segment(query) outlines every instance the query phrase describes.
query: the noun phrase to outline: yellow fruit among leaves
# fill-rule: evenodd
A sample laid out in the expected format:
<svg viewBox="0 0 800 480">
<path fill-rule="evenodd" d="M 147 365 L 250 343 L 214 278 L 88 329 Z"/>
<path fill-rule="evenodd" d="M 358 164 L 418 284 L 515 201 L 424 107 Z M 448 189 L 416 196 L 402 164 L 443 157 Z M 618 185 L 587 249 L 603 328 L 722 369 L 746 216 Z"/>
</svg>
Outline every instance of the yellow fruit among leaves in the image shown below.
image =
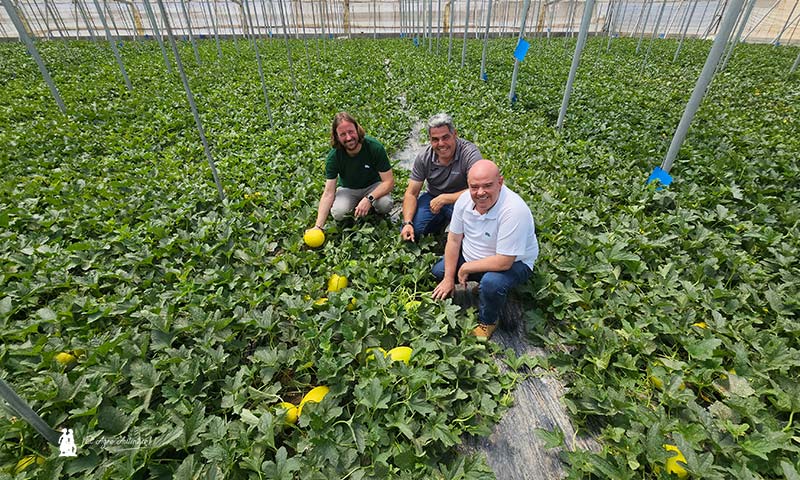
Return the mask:
<svg viewBox="0 0 800 480">
<path fill-rule="evenodd" d="M 314 403 L 320 403 L 329 392 L 329 388 L 326 386 L 319 386 L 314 388 L 305 395 L 301 401 L 298 407 L 298 417 L 302 412 L 303 406 L 307 403 L 311 402 Z"/>
<path fill-rule="evenodd" d="M 289 402 L 280 402 L 279 407 L 286 410 L 285 419 L 286 424 L 294 424 L 297 422 L 299 415 L 299 411 L 298 407 L 293 404 Z"/>
<path fill-rule="evenodd" d="M 665 464 L 667 472 L 674 474 L 680 479 L 684 479 L 688 477 L 688 471 L 682 466 L 686 464 L 686 460 L 684 456 L 677 446 L 668 444 L 664 444 L 663 447 L 668 451 L 677 453 L 666 460 Z"/>
<path fill-rule="evenodd" d="M 317 228 L 313 228 L 305 231 L 303 238 L 306 245 L 312 248 L 316 248 L 320 246 L 324 243 L 325 239 L 324 233 L 321 229 Z"/>
<path fill-rule="evenodd" d="M 399 346 L 401 347 L 396 347 L 388 351 L 386 355 L 392 361 L 402 361 L 408 365 L 412 352 L 412 348 L 405 346 Z"/>
<path fill-rule="evenodd" d="M 375 354 L 374 352 L 378 351 L 385 357 L 387 356 L 387 352 L 382 348 L 378 347 L 379 348 L 371 348 L 370 351 L 374 353 L 370 353 L 366 358 L 366 361 L 374 360 L 375 358 Z"/>
<path fill-rule="evenodd" d="M 406 302 L 404 306 L 405 310 L 410 313 L 417 311 L 421 304 L 421 302 L 417 300 L 412 300 L 407 302 Z"/>
<path fill-rule="evenodd" d="M 31 454 L 23 457 L 18 461 L 16 465 L 14 470 L 14 474 L 18 474 L 24 471 L 29 467 L 35 464 L 40 465 L 45 462 L 45 458 L 39 455 Z"/>
<path fill-rule="evenodd" d="M 348 281 L 345 276 L 341 276 L 337 274 L 333 274 L 330 278 L 328 282 L 328 288 L 327 288 L 329 292 L 336 292 L 342 290 L 348 286 Z"/>
<path fill-rule="evenodd" d="M 71 353 L 67 352 L 61 352 L 56 354 L 54 358 L 59 364 L 64 366 L 68 366 L 72 364 L 77 361 L 76 356 Z"/>
</svg>

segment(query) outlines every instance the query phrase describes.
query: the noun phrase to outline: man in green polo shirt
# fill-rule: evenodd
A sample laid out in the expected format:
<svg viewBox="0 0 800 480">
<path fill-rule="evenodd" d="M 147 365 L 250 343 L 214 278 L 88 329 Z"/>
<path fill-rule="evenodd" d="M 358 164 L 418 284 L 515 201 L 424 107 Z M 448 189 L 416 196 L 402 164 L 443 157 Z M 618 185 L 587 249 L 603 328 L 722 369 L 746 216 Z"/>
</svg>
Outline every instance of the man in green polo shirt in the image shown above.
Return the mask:
<svg viewBox="0 0 800 480">
<path fill-rule="evenodd" d="M 326 161 L 326 180 L 324 190 L 318 206 L 318 213 L 314 228 L 322 229 L 330 212 L 337 222 L 350 212 L 356 217 L 365 217 L 373 208 L 377 213 L 386 214 L 392 209 L 391 192 L 394 186 L 394 178 L 386 152 L 382 144 L 373 137 L 366 135 L 364 130 L 352 116 L 345 111 L 335 114 L 331 130 L 331 148 Z"/>
</svg>

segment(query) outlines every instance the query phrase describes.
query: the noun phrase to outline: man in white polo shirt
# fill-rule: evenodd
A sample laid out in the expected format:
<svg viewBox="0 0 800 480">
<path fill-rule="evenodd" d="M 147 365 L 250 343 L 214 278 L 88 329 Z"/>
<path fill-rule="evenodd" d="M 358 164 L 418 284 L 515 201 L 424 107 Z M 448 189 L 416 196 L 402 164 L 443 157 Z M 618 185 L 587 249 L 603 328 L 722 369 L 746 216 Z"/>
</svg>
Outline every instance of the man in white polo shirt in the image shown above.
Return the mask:
<svg viewBox="0 0 800 480">
<path fill-rule="evenodd" d="M 473 165 L 468 174 L 468 190 L 459 197 L 454 206 L 444 257 L 432 267 L 432 273 L 440 282 L 435 288 L 432 295 L 434 299 L 443 299 L 451 295 L 457 282 L 464 286 L 468 280 L 479 281 L 479 324 L 472 333 L 477 336 L 489 338 L 496 328 L 498 316 L 507 299 L 508 292 L 514 287 L 523 283 L 529 278 L 539 250 L 532 213 L 521 197 L 503 185 L 503 178 L 496 164 L 488 160 L 480 160 Z"/>
</svg>

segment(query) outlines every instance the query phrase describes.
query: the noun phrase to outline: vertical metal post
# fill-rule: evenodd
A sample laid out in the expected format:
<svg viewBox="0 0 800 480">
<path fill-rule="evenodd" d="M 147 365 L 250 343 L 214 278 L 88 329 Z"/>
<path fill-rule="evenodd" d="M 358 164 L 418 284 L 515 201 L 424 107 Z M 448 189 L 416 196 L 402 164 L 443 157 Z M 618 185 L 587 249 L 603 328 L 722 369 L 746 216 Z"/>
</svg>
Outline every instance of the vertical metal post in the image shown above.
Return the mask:
<svg viewBox="0 0 800 480">
<path fill-rule="evenodd" d="M 470 0 L 466 0 L 466 15 L 464 27 L 463 41 L 462 50 L 462 55 L 460 67 L 464 67 L 466 55 L 467 47 L 467 38 L 469 30 L 470 5 Z"/>
<path fill-rule="evenodd" d="M 637 47 L 635 52 L 638 54 L 640 50 L 641 45 L 650 15 L 654 1 L 655 0 L 649 0 L 647 3 L 647 7 L 645 16 L 642 24 L 638 42 Z"/>
<path fill-rule="evenodd" d="M 665 172 L 669 172 L 683 142 L 693 119 L 713 78 L 716 67 L 719 62 L 726 44 L 731 34 L 735 22 L 741 10 L 744 0 L 730 0 L 728 7 L 721 22 L 720 29 L 714 41 L 708 56 L 671 142 L 669 149 L 661 167 Z"/>
<path fill-rule="evenodd" d="M 211 1 L 205 3 L 206 9 L 210 18 L 218 54 L 218 59 L 222 59 L 222 53 L 220 41 L 219 39 L 217 23 L 215 13 L 211 7 Z"/>
<path fill-rule="evenodd" d="M 800 64 L 800 53 L 792 65 L 792 66 L 789 73 L 791 75 L 795 72 Z"/>
<path fill-rule="evenodd" d="M 191 21 L 189 17 L 188 11 L 186 7 L 185 0 L 180 0 L 180 4 L 185 18 L 186 19 L 189 38 L 191 43 L 196 61 L 198 65 L 201 65 L 202 63 L 193 34 Z"/>
<path fill-rule="evenodd" d="M 283 27 L 285 44 L 287 49 L 287 54 L 288 62 L 293 89 L 295 96 L 297 93 L 297 89 L 293 67 L 291 48 L 289 41 L 289 36 L 287 28 L 284 8 L 282 0 L 278 0 L 278 5 L 281 18 L 282 25 Z"/>
<path fill-rule="evenodd" d="M 573 57 L 570 71 L 564 94 L 557 124 L 558 129 L 562 128 L 574 81 L 580 61 L 582 51 L 585 44 L 592 15 L 594 6 L 594 0 L 587 0 L 583 14 L 578 39 Z"/>
<path fill-rule="evenodd" d="M 132 86 L 118 50 L 114 39 L 111 34 L 106 21 L 105 15 L 98 0 L 93 0 L 100 17 L 101 23 L 104 29 L 106 39 L 110 45 L 115 58 L 122 75 L 128 91 L 133 91 Z"/>
<path fill-rule="evenodd" d="M 655 26 L 653 30 L 647 50 L 643 59 L 642 65 L 640 71 L 640 75 L 642 74 L 646 65 L 648 57 L 652 49 L 653 43 L 657 36 L 660 24 L 666 4 L 667 0 L 663 0 L 657 18 Z"/>
<path fill-rule="evenodd" d="M 678 46 L 676 50 L 673 58 L 673 62 L 677 61 L 679 55 L 690 24 L 691 23 L 691 19 L 694 13 L 694 9 L 698 3 L 695 3 L 693 8 L 690 14 L 686 20 L 683 26 Z"/>
<path fill-rule="evenodd" d="M 32 40 L 25 30 L 17 11 L 11 0 L 2 0 L 9 17 L 17 30 L 18 36 L 26 46 L 29 53 L 36 63 L 49 89 L 62 113 L 66 115 L 66 109 L 62 99 L 47 69 Z"/>
<path fill-rule="evenodd" d="M 433 10 L 432 6 L 433 4 L 433 0 L 428 0 L 428 26 L 427 30 L 428 38 L 428 52 L 432 54 L 433 41 L 432 22 L 433 14 Z"/>
<path fill-rule="evenodd" d="M 517 98 L 516 93 L 516 87 L 520 62 L 519 58 L 515 58 L 514 66 L 513 69 L 511 85 L 508 97 L 510 103 L 515 103 Z M 518 38 L 518 42 L 524 39 L 524 34 L 527 18 L 528 11 L 530 4 L 530 0 L 524 0 L 519 33 Z"/>
<path fill-rule="evenodd" d="M 606 52 L 609 52 L 613 35 L 615 25 L 617 20 L 618 14 L 617 9 L 619 4 L 615 4 L 613 0 L 612 0 L 609 7 L 609 14 L 611 18 L 608 30 L 607 43 Z"/>
<path fill-rule="evenodd" d="M 719 71 L 723 71 L 726 67 L 728 62 L 732 55 L 732 54 L 740 39 L 747 22 L 757 0 L 750 0 L 742 17 L 735 35 L 728 46 L 728 50 L 719 68 Z"/>
<path fill-rule="evenodd" d="M 488 40 L 491 23 L 492 0 L 488 0 L 488 3 L 486 19 L 486 26 L 483 45 L 480 78 L 485 81 L 489 79 L 486 72 L 486 63 L 488 51 Z"/>
<path fill-rule="evenodd" d="M 114 22 L 114 17 L 112 13 L 109 9 L 107 0 L 103 0 L 103 11 L 100 13 L 103 15 L 107 14 L 111 22 L 113 28 L 115 32 L 115 37 L 116 39 L 120 38 L 120 34 L 115 21 Z M 135 25 L 134 30 L 135 32 Z"/>
<path fill-rule="evenodd" d="M 302 28 L 302 33 L 305 52 L 307 63 L 307 72 L 310 78 L 311 74 L 311 69 L 310 56 L 308 50 L 308 45 L 305 25 L 304 14 L 302 4 L 302 0 L 299 0 L 298 3 L 300 10 L 300 17 Z"/>
<path fill-rule="evenodd" d="M 448 58 L 448 63 L 452 62 L 451 61 L 452 52 L 454 29 L 454 23 L 453 25 L 454 20 L 455 0 L 448 0 L 450 7 L 449 31 Z"/>
<path fill-rule="evenodd" d="M 437 23 L 436 51 L 437 55 L 440 53 L 440 43 L 442 26 L 441 21 L 442 19 L 441 0 L 438 0 Z"/>
<path fill-rule="evenodd" d="M 75 0 L 76 8 L 78 9 L 86 24 L 88 32 L 92 41 L 96 43 L 96 36 L 95 38 L 93 27 L 83 6 L 80 0 Z M 77 20 L 76 23 L 77 25 Z"/>
<path fill-rule="evenodd" d="M 154 13 L 148 0 L 143 0 L 144 7 L 147 14 L 150 20 L 154 34 L 159 44 L 162 54 L 163 59 L 169 73 L 172 73 L 171 61 L 170 63 L 163 40 L 162 35 L 159 29 Z"/>
<path fill-rule="evenodd" d="M 181 61 L 180 56 L 163 2 L 162 0 L 157 0 L 162 16 L 164 19 L 166 28 L 175 59 L 185 90 L 187 97 L 206 156 L 215 183 L 221 200 L 225 201 L 225 194 L 220 181 L 217 171 L 205 134 L 198 110 Z"/>
<path fill-rule="evenodd" d="M 235 25 L 233 16 L 230 9 L 229 2 L 226 0 L 224 0 L 226 9 L 229 19 L 230 23 L 231 35 L 233 39 L 235 48 L 238 54 L 239 50 L 234 25 Z"/>
</svg>

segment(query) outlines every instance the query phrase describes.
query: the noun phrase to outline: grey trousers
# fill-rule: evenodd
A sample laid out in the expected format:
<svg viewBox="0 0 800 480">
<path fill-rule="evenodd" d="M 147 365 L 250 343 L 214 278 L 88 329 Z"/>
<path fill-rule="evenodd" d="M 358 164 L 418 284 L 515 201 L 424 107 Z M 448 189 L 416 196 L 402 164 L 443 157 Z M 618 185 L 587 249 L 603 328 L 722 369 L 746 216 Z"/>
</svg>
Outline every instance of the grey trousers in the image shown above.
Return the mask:
<svg viewBox="0 0 800 480">
<path fill-rule="evenodd" d="M 353 212 L 358 203 L 378 186 L 381 182 L 377 182 L 363 189 L 351 189 L 343 187 L 337 188 L 334 202 L 331 209 L 331 214 L 336 221 L 340 221 L 349 213 Z M 375 200 L 373 207 L 376 212 L 383 214 L 389 213 L 393 205 L 393 201 L 390 194 Z"/>
</svg>

